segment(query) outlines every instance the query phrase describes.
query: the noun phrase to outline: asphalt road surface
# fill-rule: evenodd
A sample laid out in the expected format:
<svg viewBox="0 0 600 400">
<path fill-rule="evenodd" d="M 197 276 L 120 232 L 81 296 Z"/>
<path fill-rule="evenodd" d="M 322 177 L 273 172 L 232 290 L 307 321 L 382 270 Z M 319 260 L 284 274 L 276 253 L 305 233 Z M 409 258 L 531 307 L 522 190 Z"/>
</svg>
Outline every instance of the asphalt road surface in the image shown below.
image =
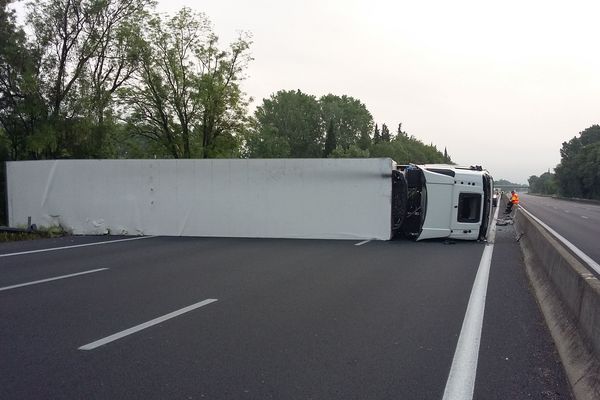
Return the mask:
<svg viewBox="0 0 600 400">
<path fill-rule="evenodd" d="M 442 399 L 471 291 L 485 245 L 473 242 L 444 243 L 440 241 L 418 242 L 404 241 L 356 243 L 349 241 L 191 238 L 158 237 L 38 252 L 34 251 L 118 239 L 112 238 L 69 237 L 58 239 L 0 244 L 0 399 Z M 473 399 L 571 399 L 570 392 L 551 338 L 529 289 L 512 227 L 500 227 L 491 264 Z"/>
<path fill-rule="evenodd" d="M 600 205 L 565 200 L 546 197 L 527 195 L 520 195 L 521 204 L 529 211 L 573 244 L 598 263 L 600 263 L 600 248 L 599 244 L 600 234 Z"/>
</svg>

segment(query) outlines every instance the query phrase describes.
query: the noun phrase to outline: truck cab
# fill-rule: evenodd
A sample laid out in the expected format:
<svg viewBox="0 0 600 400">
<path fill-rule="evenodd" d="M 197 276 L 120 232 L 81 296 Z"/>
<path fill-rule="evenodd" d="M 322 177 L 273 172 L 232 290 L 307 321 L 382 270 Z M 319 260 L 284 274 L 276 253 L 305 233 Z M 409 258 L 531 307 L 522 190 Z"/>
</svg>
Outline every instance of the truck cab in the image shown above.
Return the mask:
<svg viewBox="0 0 600 400">
<path fill-rule="evenodd" d="M 493 180 L 489 173 L 478 166 L 468 167 L 440 164 L 412 165 L 398 165 L 393 176 L 393 213 L 392 229 L 395 236 L 399 234 L 418 240 L 437 238 L 472 240 L 485 240 L 490 224 L 492 204 Z"/>
</svg>

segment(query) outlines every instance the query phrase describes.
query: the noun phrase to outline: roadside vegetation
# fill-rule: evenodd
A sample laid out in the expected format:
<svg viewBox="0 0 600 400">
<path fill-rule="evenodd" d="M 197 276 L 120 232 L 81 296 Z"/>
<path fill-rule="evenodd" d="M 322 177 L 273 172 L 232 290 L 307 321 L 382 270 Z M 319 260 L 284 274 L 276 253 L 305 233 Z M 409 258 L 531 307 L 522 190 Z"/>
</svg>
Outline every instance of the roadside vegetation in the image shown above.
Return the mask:
<svg viewBox="0 0 600 400">
<path fill-rule="evenodd" d="M 221 44 L 207 15 L 185 8 L 173 15 L 157 14 L 152 0 L 40 0 L 29 4 L 24 26 L 19 25 L 11 4 L 15 0 L 0 0 L 0 161 L 14 160 L 114 158 L 169 158 L 390 157 L 400 163 L 428 163 L 451 162 L 449 155 L 403 131 L 401 124 L 391 131 L 386 124 L 376 124 L 365 104 L 358 99 L 341 94 L 329 94 L 319 98 L 298 90 L 280 90 L 258 104 L 254 112 L 249 111 L 251 99 L 242 89 L 251 56 L 252 37 L 243 31 L 231 44 Z M 0 204 L 0 213 L 4 212 L 5 204 Z M 0 224 L 7 219 L 0 214 Z M 0 192 L 0 202 L 6 197 Z"/>
<path fill-rule="evenodd" d="M 0 242 L 32 240 L 45 238 L 49 238 L 62 237 L 68 234 L 60 227 L 41 227 L 41 228 L 34 230 L 30 232 L 21 231 L 21 232 L 0 231 Z"/>
<path fill-rule="evenodd" d="M 529 191 L 530 193 L 546 195 L 556 195 L 558 192 L 558 186 L 556 180 L 555 174 L 550 172 L 546 172 L 538 176 L 533 175 L 528 179 L 529 185 Z"/>
<path fill-rule="evenodd" d="M 554 174 L 549 171 L 539 176 L 534 175 L 529 178 L 530 192 L 549 195 L 559 195 L 565 197 L 600 200 L 600 125 L 594 125 L 579 133 L 569 141 L 563 143 L 560 151 L 561 161 L 555 169 Z"/>
</svg>

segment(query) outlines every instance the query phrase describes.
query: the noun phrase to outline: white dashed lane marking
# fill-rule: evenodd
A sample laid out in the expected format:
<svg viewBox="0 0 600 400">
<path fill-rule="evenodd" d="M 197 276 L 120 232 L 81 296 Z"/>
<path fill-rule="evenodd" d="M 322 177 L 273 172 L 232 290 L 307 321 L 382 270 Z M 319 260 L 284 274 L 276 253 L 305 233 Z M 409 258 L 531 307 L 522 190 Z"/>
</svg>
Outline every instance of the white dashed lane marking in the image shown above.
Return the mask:
<svg viewBox="0 0 600 400">
<path fill-rule="evenodd" d="M 496 233 L 496 225 L 499 209 L 497 206 L 493 219 L 488 241 L 483 252 L 470 296 L 454 356 L 442 400 L 472 400 L 475 383 L 485 307 L 487 289 Z"/>
<path fill-rule="evenodd" d="M 69 278 L 82 275 L 89 274 L 106 270 L 109 268 L 100 268 L 98 269 L 90 270 L 82 272 L 65 275 L 50 278 L 24 283 L 14 285 L 0 288 L 0 291 L 4 291 L 22 287 L 27 286 L 44 283 L 57 280 Z"/>
<path fill-rule="evenodd" d="M 39 253 L 55 251 L 68 249 L 85 247 L 101 245 L 124 242 L 129 241 L 147 239 L 156 237 L 154 236 L 139 236 L 141 237 L 128 238 L 124 239 L 112 240 L 74 245 L 42 249 L 34 250 L 12 253 L 4 254 L 0 254 L 0 258 L 4 257 L 8 257 Z"/>
<path fill-rule="evenodd" d="M 124 337 L 158 324 L 186 313 L 217 301 L 217 299 L 207 299 L 191 305 L 154 319 L 109 336 L 98 340 L 80 347 L 79 350 L 92 350 L 111 342 L 118 340 Z"/>
</svg>

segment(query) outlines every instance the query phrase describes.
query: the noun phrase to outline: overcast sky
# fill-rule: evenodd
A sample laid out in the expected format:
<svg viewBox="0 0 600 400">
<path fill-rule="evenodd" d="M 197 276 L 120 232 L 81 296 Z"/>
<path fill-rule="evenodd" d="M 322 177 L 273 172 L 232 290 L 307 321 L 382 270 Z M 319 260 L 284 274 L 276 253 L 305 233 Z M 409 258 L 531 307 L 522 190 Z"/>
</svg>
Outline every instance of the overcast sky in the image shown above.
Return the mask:
<svg viewBox="0 0 600 400">
<path fill-rule="evenodd" d="M 446 146 L 454 161 L 461 164 L 482 164 L 497 178 L 523 182 L 532 174 L 539 175 L 558 164 L 561 144 L 593 124 L 600 123 L 600 51 L 598 27 L 600 1 L 469 1 L 305 0 L 301 1 L 269 0 L 244 1 L 240 0 L 159 0 L 159 11 L 173 12 L 184 6 L 206 13 L 224 44 L 229 43 L 240 29 L 253 33 L 252 55 L 255 59 L 249 68 L 244 90 L 258 102 L 279 89 L 298 89 L 318 96 L 329 93 L 350 95 L 363 101 L 379 124 L 386 123 L 394 132 L 399 121 L 407 131 L 427 143 L 433 142 L 441 151 Z"/>
</svg>

